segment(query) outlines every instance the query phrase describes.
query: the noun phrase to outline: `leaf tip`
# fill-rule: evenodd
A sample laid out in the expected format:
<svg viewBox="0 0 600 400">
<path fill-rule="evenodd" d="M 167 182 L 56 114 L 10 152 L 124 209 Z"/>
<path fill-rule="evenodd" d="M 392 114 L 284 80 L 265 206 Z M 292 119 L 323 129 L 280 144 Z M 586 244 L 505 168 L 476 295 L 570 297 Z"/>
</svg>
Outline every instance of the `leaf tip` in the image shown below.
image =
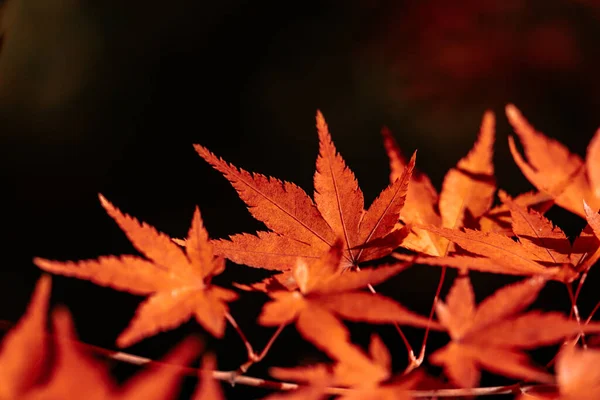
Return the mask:
<svg viewBox="0 0 600 400">
<path fill-rule="evenodd" d="M 71 315 L 69 311 L 65 306 L 59 305 L 54 308 L 51 315 L 52 325 L 57 336 L 58 337 L 64 339 L 71 339 L 76 337 L 74 324 Z"/>
<path fill-rule="evenodd" d="M 40 257 L 34 257 L 32 261 L 37 267 L 45 271 L 48 271 L 52 266 L 53 262 L 50 260 Z M 44 273 L 40 279 L 40 281 L 43 277 L 45 280 L 44 276 L 50 276 Z"/>
<path fill-rule="evenodd" d="M 316 115 L 316 126 L 320 137 L 321 136 L 328 136 L 329 134 L 328 130 L 328 126 L 325 120 L 324 116 L 320 110 L 317 110 Z"/>
<path fill-rule="evenodd" d="M 43 304 L 39 306 L 45 309 L 48 304 L 52 286 L 52 279 L 50 274 L 43 273 L 38 280 L 35 286 L 34 291 L 32 297 L 32 303 L 39 304 Z"/>
<path fill-rule="evenodd" d="M 106 199 L 106 198 L 102 193 L 98 193 L 98 197 L 101 204 L 105 207 L 106 204 L 110 202 Z"/>
<path fill-rule="evenodd" d="M 116 209 L 114 205 L 105 197 L 100 193 L 98 193 L 98 197 L 102 207 L 111 215 Z"/>
<path fill-rule="evenodd" d="M 505 110 L 507 117 L 511 122 L 519 119 L 522 115 L 520 111 L 514 104 L 510 103 L 509 103 L 505 106 Z"/>
<path fill-rule="evenodd" d="M 482 131 L 492 133 L 493 135 L 493 132 L 496 120 L 495 118 L 495 114 L 491 109 L 490 111 L 489 109 L 484 112 L 481 125 Z"/>
<path fill-rule="evenodd" d="M 410 161 L 410 162 L 415 163 L 416 161 L 416 160 L 418 149 L 415 149 L 415 150 L 412 155 Z"/>
<path fill-rule="evenodd" d="M 392 133 L 388 126 L 384 126 L 386 125 L 382 126 L 381 131 L 380 130 L 381 135 L 385 138 L 390 138 L 392 137 Z"/>
</svg>

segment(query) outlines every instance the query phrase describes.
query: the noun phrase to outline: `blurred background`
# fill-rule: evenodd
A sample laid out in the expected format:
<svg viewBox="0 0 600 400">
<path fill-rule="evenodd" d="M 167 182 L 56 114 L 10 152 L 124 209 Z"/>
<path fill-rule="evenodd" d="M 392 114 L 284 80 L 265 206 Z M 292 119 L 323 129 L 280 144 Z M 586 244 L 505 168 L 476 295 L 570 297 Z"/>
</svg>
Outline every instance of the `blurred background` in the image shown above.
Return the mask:
<svg viewBox="0 0 600 400">
<path fill-rule="evenodd" d="M 185 236 L 195 204 L 200 206 L 208 231 L 214 237 L 260 229 L 227 181 L 196 155 L 191 144 L 200 143 L 239 167 L 295 182 L 310 193 L 318 142 L 313 119 L 318 108 L 328 121 L 336 146 L 356 175 L 369 203 L 388 184 L 388 167 L 379 132 L 387 124 L 406 153 L 419 149 L 417 164 L 439 188 L 444 175 L 472 146 L 484 110 L 491 109 L 498 115 L 496 165 L 499 186 L 513 194 L 532 189 L 510 158 L 506 138 L 511 132 L 503 114 L 504 104 L 514 102 L 537 128 L 581 154 L 600 123 L 600 78 L 597 71 L 600 60 L 600 2 L 595 0 L 465 1 L 459 5 L 441 0 L 410 2 L 368 0 L 294 2 L 223 0 L 219 1 L 10 0 L 2 2 L 0 69 L 0 152 L 5 256 L 0 283 L 0 318 L 15 321 L 22 313 L 39 272 L 30 261 L 33 256 L 65 260 L 135 252 L 99 204 L 96 193 L 101 192 L 118 207 L 175 237 Z M 54 301 L 71 307 L 82 340 L 109 347 L 130 318 L 140 298 L 70 279 L 55 278 Z M 380 288 L 419 312 L 428 313 L 440 272 L 436 268 L 409 269 Z M 300 340 L 290 327 L 265 361 L 250 372 L 264 375 L 267 365 L 286 365 L 318 359 L 318 353 L 308 345 L 297 346 Z M 246 303 L 232 305 L 232 312 L 260 350 L 272 331 L 253 326 L 265 297 L 250 294 Z M 231 370 L 244 361 L 244 348 L 230 330 L 222 342 L 207 341 L 219 355 L 220 368 Z M 183 335 L 201 329 L 190 323 L 181 329 L 147 340 L 130 350 L 156 358 Z M 542 293 L 540 306 L 568 309 L 566 290 L 554 284 Z M 548 214 L 572 237 L 578 234 L 584 222 L 555 208 Z M 405 353 L 392 327 L 377 328 L 393 351 L 396 368 L 404 367 Z M 481 274 L 473 276 L 480 299 L 511 279 Z M 220 280 L 224 283 L 254 277 L 233 264 Z M 582 312 L 585 316 L 597 300 L 590 285 L 582 294 Z M 372 328 L 355 326 L 356 341 L 364 342 Z M 233 388 L 228 394 L 255 397 L 264 392 Z M 422 332 L 407 330 L 413 345 L 419 347 Z M 484 376 L 484 384 L 505 382 L 500 379 Z M 434 336 L 433 343 L 445 343 L 445 335 Z M 123 377 L 131 372 L 119 364 Z"/>
</svg>

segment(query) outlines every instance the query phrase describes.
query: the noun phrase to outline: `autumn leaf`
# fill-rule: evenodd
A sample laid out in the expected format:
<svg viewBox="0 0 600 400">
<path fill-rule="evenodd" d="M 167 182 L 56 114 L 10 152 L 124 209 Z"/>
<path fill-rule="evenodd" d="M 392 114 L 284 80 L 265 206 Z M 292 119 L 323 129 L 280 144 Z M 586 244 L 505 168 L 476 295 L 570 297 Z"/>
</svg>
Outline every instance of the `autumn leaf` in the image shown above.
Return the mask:
<svg viewBox="0 0 600 400">
<path fill-rule="evenodd" d="M 325 394 L 326 387 L 324 383 L 336 386 L 348 387 L 352 389 L 337 397 L 341 400 L 355 400 L 359 399 L 380 400 L 412 400 L 409 390 L 415 386 L 421 375 L 415 374 L 388 382 L 387 381 L 391 375 L 390 362 L 390 354 L 378 335 L 372 335 L 369 348 L 369 357 L 370 365 L 365 363 L 361 366 L 349 365 L 342 361 L 332 364 L 319 364 L 290 368 L 270 368 L 270 374 L 279 380 L 298 382 L 308 385 L 307 389 L 298 390 L 314 390 L 313 397 L 306 397 L 312 399 L 321 399 Z M 367 364 L 371 368 L 364 368 Z M 281 396 L 282 400 L 288 398 Z M 374 374 L 373 371 L 379 372 Z"/>
<path fill-rule="evenodd" d="M 223 393 L 220 384 L 213 378 L 212 373 L 216 368 L 216 361 L 213 355 L 205 355 L 203 358 L 203 362 L 199 374 L 200 382 L 191 400 L 220 400 L 224 399 Z"/>
<path fill-rule="evenodd" d="M 506 106 L 506 114 L 509 120 L 521 142 L 527 161 L 522 156 L 518 151 L 513 137 L 509 137 L 509 143 L 511 152 L 515 161 L 525 176 L 538 190 L 543 191 L 555 198 L 556 204 L 582 217 L 586 216 L 582 207 L 582 199 L 596 209 L 600 207 L 600 128 L 596 133 L 589 144 L 585 161 L 578 155 L 570 152 L 568 148 L 559 142 L 535 130 L 514 105 L 510 104 Z"/>
<path fill-rule="evenodd" d="M 26 311 L 14 328 L 5 335 L 0 350 L 0 399 L 17 399 L 35 387 L 39 382 L 44 372 L 46 359 L 49 351 L 45 334 L 46 330 L 48 306 L 51 287 L 51 277 L 44 274 L 38 281 Z"/>
<path fill-rule="evenodd" d="M 589 206 L 584 199 L 583 204 L 586 219 L 594 234 L 596 238 L 600 239 L 600 215 Z"/>
<path fill-rule="evenodd" d="M 509 207 L 505 204 L 499 204 L 483 215 L 479 221 L 481 231 L 512 235 L 512 221 Z M 547 193 L 536 191 L 532 191 L 517 195 L 512 201 L 519 206 L 532 209 L 540 214 L 545 214 L 554 204 L 553 198 Z M 501 198 L 507 196 L 503 190 L 499 190 L 497 195 Z"/>
<path fill-rule="evenodd" d="M 564 346 L 558 357 L 556 367 L 557 382 L 559 387 L 560 396 L 560 400 L 592 400 L 600 397 L 600 370 L 598 366 L 600 362 L 600 351 L 591 349 L 581 349 L 569 346 Z"/>
<path fill-rule="evenodd" d="M 600 362 L 600 351 L 596 349 L 584 349 L 578 348 L 572 345 L 564 345 L 558 355 L 555 368 L 557 385 L 557 391 L 544 390 L 540 392 L 537 388 L 533 388 L 520 396 L 518 400 L 534 399 L 543 400 L 595 400 L 600 398 L 600 369 L 597 367 Z"/>
<path fill-rule="evenodd" d="M 449 170 L 444 179 L 441 192 L 438 197 L 436 190 L 427 176 L 418 170 L 414 170 L 409 186 L 406 203 L 399 218 L 404 224 L 415 225 L 423 224 L 449 228 L 459 228 L 484 216 L 490 209 L 493 202 L 496 188 L 493 163 L 494 126 L 495 122 L 494 114 L 490 111 L 485 111 L 477 141 L 469 153 L 457 163 L 456 167 Z M 446 254 L 448 241 L 430 232 L 413 227 L 402 246 L 421 253 L 437 256 Z M 407 165 L 399 147 L 388 130 L 384 128 L 382 132 L 387 153 L 390 160 L 391 180 L 395 180 Z"/>
<path fill-rule="evenodd" d="M 38 281 L 26 313 L 4 338 L 0 352 L 0 399 L 39 400 L 85 399 L 128 400 L 138 399 L 159 400 L 174 399 L 178 389 L 178 384 L 181 377 L 181 366 L 187 364 L 195 358 L 201 347 L 197 339 L 187 339 L 180 344 L 155 367 L 146 369 L 128 380 L 124 385 L 120 386 L 110 376 L 108 366 L 87 354 L 77 340 L 70 314 L 63 307 L 54 311 L 52 317 L 54 329 L 51 336 L 47 331 L 47 317 L 51 286 L 50 276 L 44 274 Z"/>
<path fill-rule="evenodd" d="M 353 173 L 346 165 L 334 146 L 326 123 L 321 113 L 317 111 L 316 124 L 318 129 L 320 148 L 314 180 L 315 188 L 314 202 L 303 190 L 294 184 L 258 174 L 253 174 L 229 164 L 199 144 L 194 146 L 198 154 L 228 179 L 255 218 L 263 222 L 271 231 L 258 231 L 256 235 L 240 234 L 230 236 L 229 240 L 213 240 L 215 252 L 237 263 L 276 270 L 289 270 L 299 257 L 307 260 L 316 259 L 333 245 L 337 237 L 343 237 L 343 266 L 352 266 L 388 255 L 396 248 L 406 235 L 406 231 L 394 228 L 404 204 L 410 178 L 415 162 L 414 155 L 402 174 L 379 195 L 368 209 L 364 211 L 364 198 Z"/>
<path fill-rule="evenodd" d="M 339 268 L 339 263 L 344 247 L 340 238 L 317 262 L 307 263 L 300 258 L 292 271 L 298 290 L 281 290 L 268 292 L 273 301 L 265 304 L 258 320 L 261 325 L 272 326 L 294 323 L 299 333 L 318 348 L 335 360 L 344 360 L 346 364 L 369 365 L 368 361 L 359 349 L 350 343 L 349 332 L 337 318 L 353 321 L 375 323 L 396 323 L 424 327 L 429 324 L 434 328 L 439 328 L 438 324 L 405 309 L 391 299 L 378 294 L 356 291 L 370 284 L 377 285 L 402 270 L 403 266 L 385 266 L 374 269 L 366 268 L 359 271 L 344 270 Z"/>
<path fill-rule="evenodd" d="M 407 260 L 422 264 L 472 269 L 487 272 L 520 275 L 543 275 L 559 281 L 570 282 L 577 278 L 579 274 L 589 269 L 597 259 L 588 255 L 597 253 L 599 242 L 590 232 L 590 228 L 585 228 L 572 245 L 562 230 L 552 224 L 552 222 L 536 211 L 521 206 L 504 194 L 503 200 L 511 215 L 513 233 L 517 237 L 516 241 L 502 234 L 465 229 L 463 231 L 427 226 L 422 227 L 452 241 L 471 254 L 457 253 L 444 257 L 413 257 L 402 255 L 395 255 L 396 259 Z"/>
<path fill-rule="evenodd" d="M 227 289 L 211 284 L 211 278 L 222 272 L 225 266 L 223 259 L 214 256 L 213 248 L 202 222 L 199 210 L 196 208 L 188 234 L 185 252 L 166 235 L 120 211 L 100 195 L 101 204 L 126 234 L 136 249 L 148 259 L 130 255 L 101 257 L 97 259 L 74 262 L 61 262 L 35 258 L 34 263 L 45 271 L 88 280 L 100 285 L 148 297 L 139 307 L 132 321 L 123 333 L 117 338 L 117 345 L 121 347 L 128 346 L 144 338 L 165 330 L 175 328 L 193 316 L 208 332 L 217 337 L 222 337 L 225 327 L 226 303 L 237 299 L 237 294 Z"/>
<path fill-rule="evenodd" d="M 70 315 L 65 309 L 57 309 L 53 314 L 54 333 L 56 340 L 55 360 L 52 366 L 48 382 L 34 389 L 21 398 L 25 400 L 51 400 L 68 399 L 109 400 L 132 400 L 137 399 L 160 400 L 172 399 L 176 397 L 181 379 L 181 365 L 189 364 L 197 355 L 201 347 L 199 342 L 195 339 L 185 340 L 167 355 L 158 366 L 148 368 L 129 379 L 124 385 L 118 386 L 109 373 L 108 366 L 90 356 L 79 346 Z"/>
<path fill-rule="evenodd" d="M 474 293 L 468 275 L 457 277 L 444 303 L 440 301 L 437 305 L 436 312 L 441 323 L 447 330 L 452 340 L 450 344 L 432 354 L 430 358 L 432 363 L 443 366 L 446 374 L 459 387 L 474 387 L 479 383 L 481 368 L 504 376 L 543 382 L 552 382 L 552 377 L 540 368 L 533 366 L 523 350 L 552 344 L 582 332 L 600 332 L 600 324 L 594 323 L 583 326 L 559 313 L 553 312 L 544 313 L 537 311 L 522 313 L 534 300 L 547 281 L 541 277 L 535 277 L 501 288 L 477 306 L 474 299 Z"/>
</svg>

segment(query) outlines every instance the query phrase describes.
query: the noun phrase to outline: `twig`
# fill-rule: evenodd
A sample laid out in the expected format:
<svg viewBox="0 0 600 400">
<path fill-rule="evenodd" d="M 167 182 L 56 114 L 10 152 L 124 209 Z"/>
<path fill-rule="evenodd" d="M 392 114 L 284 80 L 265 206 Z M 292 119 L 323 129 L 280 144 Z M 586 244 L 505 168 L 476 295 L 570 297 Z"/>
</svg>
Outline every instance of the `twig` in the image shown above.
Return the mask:
<svg viewBox="0 0 600 400">
<path fill-rule="evenodd" d="M 413 398 L 449 398 L 475 396 L 502 395 L 516 394 L 529 391 L 536 388 L 547 387 L 549 385 L 528 385 L 515 384 L 505 386 L 453 389 L 417 390 L 408 391 Z M 124 352 L 112 350 L 79 341 L 74 341 L 80 347 L 88 350 L 106 358 L 138 366 L 158 366 L 176 368 L 186 375 L 198 377 L 199 369 L 168 363 Z M 296 390 L 304 385 L 288 382 L 281 382 L 237 374 L 236 371 L 225 371 L 213 370 L 212 375 L 214 379 L 236 385 L 236 384 L 280 391 L 287 391 Z M 355 389 L 340 387 L 329 387 L 325 389 L 325 393 L 331 395 L 338 395 L 351 393 Z M 0 320 L 0 330 L 9 330 L 16 324 L 10 321 Z M 55 335 L 46 333 L 47 336 L 54 337 Z"/>
<path fill-rule="evenodd" d="M 420 390 L 414 390 L 409 392 L 413 398 L 429 398 L 433 397 L 448 398 L 472 396 L 504 395 L 521 393 L 538 387 L 538 385 L 530 385 L 524 386 L 520 384 L 513 384 L 513 385 L 489 387 L 450 389 Z M 218 371 L 214 370 L 212 375 L 214 379 L 231 383 L 233 385 L 237 384 L 283 391 L 295 390 L 303 386 L 299 384 L 287 382 L 280 382 L 242 375 L 235 375 L 235 371 Z M 121 352 L 112 353 L 102 348 L 102 354 L 109 356 L 112 359 L 140 366 L 150 364 L 166 364 L 162 362 Z M 326 394 L 337 395 L 351 393 L 354 389 L 339 387 L 329 387 L 325 389 Z M 196 375 L 198 371 L 192 368 L 180 367 L 188 372 L 191 371 Z M 89 346 L 97 349 L 95 346 Z M 542 385 L 545 387 L 549 385 Z"/>
</svg>

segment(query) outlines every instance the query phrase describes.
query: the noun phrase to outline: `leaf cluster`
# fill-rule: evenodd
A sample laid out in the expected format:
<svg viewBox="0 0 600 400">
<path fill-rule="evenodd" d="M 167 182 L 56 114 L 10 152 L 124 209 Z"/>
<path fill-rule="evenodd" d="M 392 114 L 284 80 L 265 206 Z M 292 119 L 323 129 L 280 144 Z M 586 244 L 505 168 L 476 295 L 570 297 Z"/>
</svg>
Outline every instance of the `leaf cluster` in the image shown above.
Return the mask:
<svg viewBox="0 0 600 400">
<path fill-rule="evenodd" d="M 45 272 L 88 280 L 96 284 L 145 297 L 115 344 L 122 349 L 194 318 L 205 333 L 221 339 L 228 325 L 238 333 L 247 350 L 247 362 L 228 374 L 216 370 L 214 357 L 205 354 L 198 387 L 193 399 L 220 399 L 223 395 L 215 378 L 277 389 L 268 399 L 322 399 L 334 395 L 344 399 L 410 399 L 417 395 L 439 398 L 449 393 L 477 395 L 482 369 L 518 381 L 509 391 L 523 398 L 566 399 L 595 399 L 600 397 L 600 350 L 593 349 L 593 335 L 600 332 L 600 322 L 581 316 L 576 303 L 588 273 L 600 257 L 600 129 L 591 141 L 585 161 L 557 142 L 536 131 L 512 104 L 505 110 L 526 155 L 524 159 L 511 136 L 508 141 L 516 163 L 537 190 L 512 197 L 498 188 L 494 173 L 495 116 L 489 110 L 484 114 L 478 138 L 471 151 L 446 173 L 440 193 L 416 166 L 416 153 L 407 161 L 388 129 L 383 129 L 383 141 L 391 164 L 390 183 L 367 208 L 355 176 L 336 149 L 322 113 L 316 116 L 319 145 L 312 197 L 295 184 L 241 169 L 223 160 L 201 145 L 194 146 L 198 154 L 229 181 L 252 215 L 266 226 L 266 231 L 235 234 L 227 238 L 210 238 L 196 207 L 186 239 L 176 239 L 123 212 L 100 194 L 100 203 L 140 253 L 76 261 L 58 261 L 36 257 L 33 262 Z M 91 351 L 77 341 L 70 315 L 63 307 L 52 312 L 52 329 L 46 326 L 51 283 L 48 274 L 39 280 L 26 315 L 5 338 L 0 353 L 0 399 L 132 398 L 174 399 L 182 373 L 191 372 L 187 366 L 200 354 L 201 346 L 197 339 L 184 340 L 163 362 L 154 362 L 123 385 L 116 385 L 105 364 L 91 356 Z M 409 267 L 427 270 L 429 265 L 443 268 L 431 316 L 418 315 L 374 288 Z M 328 357 L 329 362 L 270 370 L 271 377 L 283 383 L 243 375 L 255 364 L 263 360 L 283 329 L 293 329 Z M 262 352 L 256 353 L 227 307 L 250 291 L 264 293 L 266 300 L 256 323 L 277 329 Z M 353 342 L 346 321 L 395 326 L 410 355 L 404 372 L 392 369 L 392 356 L 379 336 L 373 333 L 368 350 Z M 542 289 L 549 284 L 566 286 L 571 298 L 571 314 L 529 309 Z M 227 262 L 273 271 L 260 283 L 233 282 L 231 287 L 221 287 L 212 281 L 227 268 Z M 477 304 L 470 277 L 474 272 L 521 276 Z M 544 215 L 554 204 L 586 219 L 587 227 L 572 241 Z M 539 366 L 526 351 L 558 343 L 559 349 L 553 365 Z M 448 344 L 428 354 L 425 347 L 430 330 L 447 332 Z M 424 330 L 422 346 L 417 356 L 400 326 L 408 326 Z M 443 300 L 438 299 L 447 267 L 460 271 Z M 429 377 L 423 366 L 425 362 L 443 367 L 443 377 Z M 103 353 L 113 358 L 122 353 Z"/>
</svg>

